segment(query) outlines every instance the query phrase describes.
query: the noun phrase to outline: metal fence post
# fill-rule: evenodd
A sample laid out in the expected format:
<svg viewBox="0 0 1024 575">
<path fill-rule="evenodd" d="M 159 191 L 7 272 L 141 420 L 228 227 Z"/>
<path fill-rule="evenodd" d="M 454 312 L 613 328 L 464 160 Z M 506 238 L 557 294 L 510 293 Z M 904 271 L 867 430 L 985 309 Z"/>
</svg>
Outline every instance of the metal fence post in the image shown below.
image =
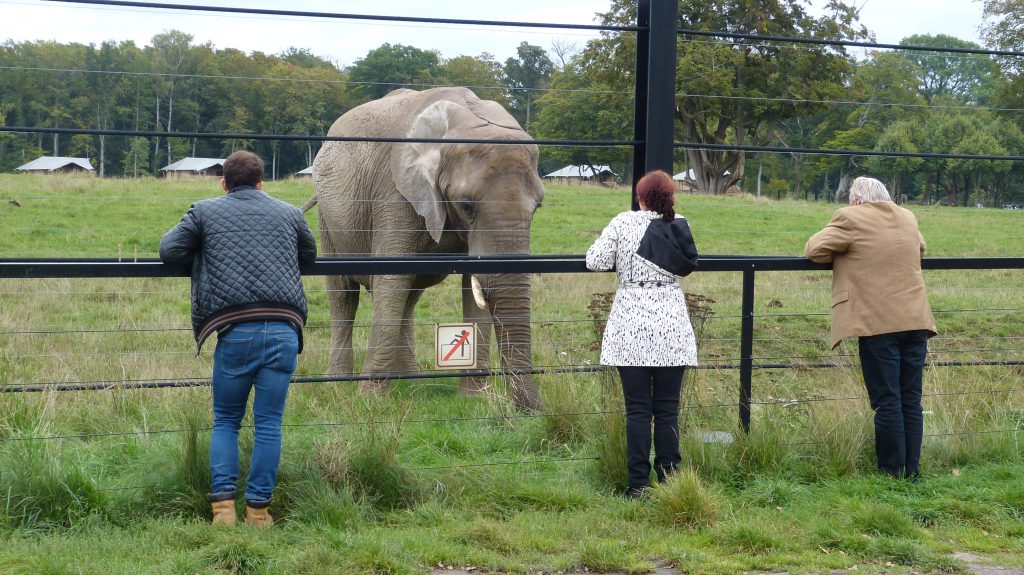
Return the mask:
<svg viewBox="0 0 1024 575">
<path fill-rule="evenodd" d="M 676 81 L 678 0 L 638 0 L 636 62 L 635 73 L 636 77 L 634 115 L 634 140 L 638 142 L 633 149 L 632 198 L 632 209 L 639 209 L 635 193 L 636 183 L 647 171 L 658 169 L 673 173 L 675 88 Z"/>
<path fill-rule="evenodd" d="M 752 393 L 753 348 L 755 270 L 752 264 L 749 269 L 743 270 L 742 313 L 741 324 L 740 375 L 739 406 L 740 425 L 745 433 L 749 432 L 750 426 L 750 405 Z"/>
</svg>

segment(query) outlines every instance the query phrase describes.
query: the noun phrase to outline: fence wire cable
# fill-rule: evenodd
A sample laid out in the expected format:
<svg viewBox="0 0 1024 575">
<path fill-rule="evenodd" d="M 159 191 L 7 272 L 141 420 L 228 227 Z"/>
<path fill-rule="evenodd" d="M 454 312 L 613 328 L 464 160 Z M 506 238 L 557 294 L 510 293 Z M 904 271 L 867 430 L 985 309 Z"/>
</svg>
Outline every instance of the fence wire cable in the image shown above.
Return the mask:
<svg viewBox="0 0 1024 575">
<path fill-rule="evenodd" d="M 417 418 L 397 420 L 374 420 L 362 421 L 283 423 L 281 428 L 298 429 L 315 429 L 329 427 L 348 427 L 365 426 L 372 427 L 384 425 L 408 424 L 457 423 L 512 420 L 519 419 L 543 419 L 565 417 L 581 417 L 600 416 L 625 413 L 624 409 L 573 412 L 500 414 L 480 416 L 468 416 L 444 418 Z M 187 428 L 169 428 L 171 429 L 53 435 L 47 436 L 13 436 L 0 437 L 0 442 L 29 441 L 43 441 L 77 439 L 89 439 L 183 433 L 191 431 Z M 798 404 L 849 401 L 867 401 L 867 396 L 856 396 L 817 398 L 776 398 L 765 400 L 750 401 L 750 405 L 790 407 Z M 1006 394 L 1024 391 L 1021 387 L 986 390 L 923 393 L 921 398 L 936 397 L 963 397 L 985 395 Z M 740 407 L 740 402 L 721 402 L 706 404 L 685 404 L 680 406 L 680 412 Z M 195 431 L 206 432 L 212 431 L 212 427 L 197 427 Z M 241 429 L 254 429 L 254 425 L 241 425 Z"/>
</svg>

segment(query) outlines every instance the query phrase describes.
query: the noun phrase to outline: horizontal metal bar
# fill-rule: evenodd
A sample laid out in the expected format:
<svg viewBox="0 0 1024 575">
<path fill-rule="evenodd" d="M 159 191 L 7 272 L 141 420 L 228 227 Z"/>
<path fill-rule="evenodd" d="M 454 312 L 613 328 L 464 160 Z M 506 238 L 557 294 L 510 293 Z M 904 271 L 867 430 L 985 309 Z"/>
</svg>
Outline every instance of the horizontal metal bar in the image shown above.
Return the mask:
<svg viewBox="0 0 1024 575">
<path fill-rule="evenodd" d="M 343 136 L 286 134 L 264 134 L 156 131 L 79 128 L 63 128 L 20 126 L 0 126 L 0 132 L 19 133 L 71 135 L 94 135 L 136 137 L 184 138 L 246 140 L 339 142 L 412 143 L 520 145 L 525 144 L 549 146 L 614 147 L 634 146 L 637 142 L 629 140 L 548 140 L 526 139 L 511 140 L 462 138 L 417 138 L 395 137 Z"/>
<path fill-rule="evenodd" d="M 401 22 L 487 26 L 595 30 L 596 31 L 639 31 L 637 26 L 613 26 L 578 24 L 462 19 L 404 16 L 370 15 L 360 14 L 302 11 L 271 9 L 262 9 L 232 6 L 210 6 L 118 0 L 45 0 L 52 2 L 57 2 L 115 7 L 211 12 L 295 17 Z"/>
<path fill-rule="evenodd" d="M 414 256 L 391 258 L 354 257 L 350 258 L 321 258 L 311 265 L 302 268 L 302 274 L 313 276 L 340 275 L 383 275 L 488 273 L 588 273 L 583 255 L 456 256 Z M 122 278 L 145 277 L 189 277 L 190 269 L 166 265 L 153 257 L 128 260 L 111 258 L 79 259 L 53 258 L 32 258 L 28 259 L 0 259 L 0 278 Z M 701 257 L 698 271 L 710 272 L 773 271 L 810 271 L 831 269 L 830 264 L 819 264 L 802 257 L 782 256 L 712 256 Z M 938 257 L 922 259 L 922 268 L 927 270 L 1024 269 L 1024 257 L 949 258 Z"/>
</svg>

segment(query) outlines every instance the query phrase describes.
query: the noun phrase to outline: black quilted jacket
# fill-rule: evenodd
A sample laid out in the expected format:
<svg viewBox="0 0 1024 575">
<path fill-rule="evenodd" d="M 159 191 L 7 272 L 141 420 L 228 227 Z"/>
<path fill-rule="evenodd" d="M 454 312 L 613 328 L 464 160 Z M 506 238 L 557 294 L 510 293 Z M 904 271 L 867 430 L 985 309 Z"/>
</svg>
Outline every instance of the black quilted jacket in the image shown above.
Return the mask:
<svg viewBox="0 0 1024 575">
<path fill-rule="evenodd" d="M 299 209 L 249 186 L 238 186 L 223 196 L 194 203 L 178 224 L 162 237 L 159 249 L 161 260 L 168 264 L 191 268 L 192 325 L 199 348 L 214 327 L 221 329 L 229 325 L 230 318 L 240 321 L 265 317 L 285 318 L 290 315 L 300 336 L 308 311 L 298 266 L 315 262 L 316 247 L 313 235 Z"/>
</svg>

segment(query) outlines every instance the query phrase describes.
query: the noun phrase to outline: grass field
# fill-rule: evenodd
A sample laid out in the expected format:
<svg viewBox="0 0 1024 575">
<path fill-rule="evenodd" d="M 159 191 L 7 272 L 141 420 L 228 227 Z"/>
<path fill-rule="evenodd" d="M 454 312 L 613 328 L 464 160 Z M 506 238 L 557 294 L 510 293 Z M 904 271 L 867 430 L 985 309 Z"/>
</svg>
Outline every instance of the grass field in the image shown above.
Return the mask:
<svg viewBox="0 0 1024 575">
<path fill-rule="evenodd" d="M 440 564 L 513 572 L 572 570 L 643 572 L 664 563 L 684 572 L 729 574 L 750 571 L 959 572 L 964 567 L 949 554 L 968 550 L 1008 566 L 1024 567 L 1024 380 L 1024 368 L 995 366 L 926 370 L 925 480 L 916 486 L 874 476 L 871 419 L 857 368 L 765 370 L 754 373 L 753 432 L 730 443 L 704 442 L 708 431 L 736 432 L 737 371 L 708 369 L 690 371 L 683 399 L 684 460 L 693 468 L 639 504 L 616 495 L 624 478 L 621 402 L 612 373 L 540 375 L 545 414 L 527 418 L 513 412 L 502 394 L 472 398 L 457 395 L 455 380 L 397 382 L 387 398 L 362 398 L 351 383 L 296 383 L 289 396 L 280 482 L 272 510 L 280 523 L 270 532 L 216 529 L 207 524 L 209 389 L 196 388 L 0 394 L 0 573 L 396 573 L 423 573 Z M 208 379 L 213 346 L 196 358 L 189 328 L 187 278 L 102 280 L 0 280 L 0 385 Z M 158 240 L 194 200 L 218 194 L 214 181 L 109 180 L 0 175 L 0 253 L 5 257 L 155 257 Z M 1024 279 L 1020 271 L 927 271 L 926 279 L 940 334 L 931 343 L 931 361 L 1020 360 Z M 740 197 L 679 196 L 678 209 L 689 218 L 701 254 L 800 255 L 806 238 L 826 223 L 834 205 Z M 854 362 L 855 346 L 827 350 L 828 272 L 772 272 L 757 274 L 755 362 Z M 598 335 L 588 305 L 614 289 L 612 273 L 534 276 L 534 364 L 553 368 L 596 364 Z M 932 256 L 1022 256 L 1024 212 L 914 206 Z M 628 208 L 628 191 L 552 185 L 534 223 L 533 251 L 539 254 L 582 253 L 613 214 Z M 741 279 L 737 273 L 698 273 L 682 281 L 687 293 L 703 296 L 700 358 L 706 367 L 737 362 Z M 311 319 L 298 375 L 325 373 L 330 326 L 323 277 L 305 278 Z M 419 356 L 429 366 L 434 322 L 460 321 L 458 282 L 453 278 L 425 294 L 417 311 Z M 313 193 L 308 181 L 268 182 L 268 192 L 298 206 Z M 356 339 L 365 339 L 369 300 L 360 309 Z"/>
</svg>

